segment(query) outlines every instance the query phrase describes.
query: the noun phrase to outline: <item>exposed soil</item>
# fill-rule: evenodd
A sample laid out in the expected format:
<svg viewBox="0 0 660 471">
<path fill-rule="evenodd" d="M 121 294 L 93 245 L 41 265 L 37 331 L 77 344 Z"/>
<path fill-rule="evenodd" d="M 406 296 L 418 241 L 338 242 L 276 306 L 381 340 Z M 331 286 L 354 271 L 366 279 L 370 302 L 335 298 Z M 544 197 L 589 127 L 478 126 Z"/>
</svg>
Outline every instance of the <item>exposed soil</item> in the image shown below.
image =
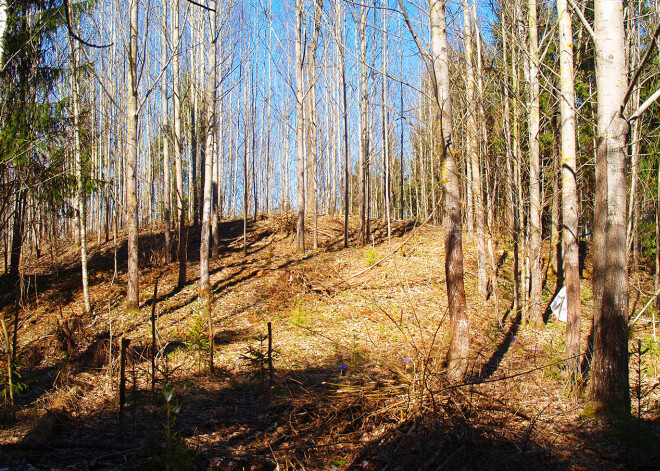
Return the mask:
<svg viewBox="0 0 660 471">
<path fill-rule="evenodd" d="M 8 469 L 207 469 L 237 470 L 314 469 L 333 470 L 498 469 L 561 470 L 660 469 L 658 450 L 660 422 L 660 352 L 653 349 L 641 357 L 641 381 L 637 374 L 638 356 L 631 355 L 631 385 L 636 419 L 606 426 L 591 419 L 584 394 L 572 395 L 562 368 L 564 325 L 551 318 L 543 331 L 529 330 L 511 307 L 511 250 L 502 239 L 498 244 L 500 306 L 479 297 L 476 286 L 476 247 L 467 237 L 464 245 L 467 295 L 472 344 L 470 380 L 463 384 L 448 383 L 442 367 L 449 341 L 442 228 L 394 221 L 390 241 L 383 221 L 373 221 L 373 244 L 369 247 L 343 249 L 343 218 L 322 217 L 319 226 L 319 249 L 297 253 L 293 215 L 263 217 L 249 223 L 247 255 L 243 251 L 242 221 L 222 222 L 220 258 L 211 262 L 214 373 L 209 373 L 206 313 L 198 299 L 199 229 L 189 229 L 188 285 L 177 290 L 178 264 L 162 265 L 162 233 L 155 227 L 141 235 L 141 314 L 126 316 L 123 311 L 126 282 L 126 238 L 89 246 L 93 315 L 83 315 L 78 251 L 70 240 L 24 262 L 24 300 L 17 306 L 15 293 L 5 289 L 0 300 L 9 328 L 18 314 L 19 393 L 13 411 L 5 403 L 0 430 L 0 465 Z M 631 278 L 631 310 L 638 313 L 653 290 L 650 276 L 642 269 Z M 119 410 L 120 338 L 131 339 L 128 349 L 126 399 L 121 427 Z M 582 280 L 584 351 L 591 331 L 591 280 Z M 152 383 L 151 319 L 156 281 L 156 376 Z M 653 333 L 651 321 L 637 322 L 630 350 Z M 556 291 L 554 272 L 548 268 L 544 297 L 547 306 Z M 273 374 L 271 382 L 267 358 L 267 322 L 272 324 Z M 641 387 L 639 417 L 637 421 L 639 383 Z"/>
</svg>

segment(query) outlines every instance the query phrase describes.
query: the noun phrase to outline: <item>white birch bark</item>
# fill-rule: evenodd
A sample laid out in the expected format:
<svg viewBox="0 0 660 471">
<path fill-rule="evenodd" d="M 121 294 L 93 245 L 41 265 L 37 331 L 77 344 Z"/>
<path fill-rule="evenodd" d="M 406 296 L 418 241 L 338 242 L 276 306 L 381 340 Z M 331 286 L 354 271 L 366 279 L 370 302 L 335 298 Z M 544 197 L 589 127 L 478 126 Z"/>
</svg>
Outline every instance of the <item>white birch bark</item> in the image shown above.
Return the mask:
<svg viewBox="0 0 660 471">
<path fill-rule="evenodd" d="M 539 67 L 538 35 L 537 22 L 537 9 L 536 0 L 529 0 L 528 5 L 529 62 L 529 100 L 529 176 L 530 180 L 529 234 L 530 291 L 529 322 L 532 327 L 540 328 L 543 324 L 543 308 L 541 304 L 542 275 L 541 268 L 541 208 L 540 181 L 540 100 Z"/>
</svg>

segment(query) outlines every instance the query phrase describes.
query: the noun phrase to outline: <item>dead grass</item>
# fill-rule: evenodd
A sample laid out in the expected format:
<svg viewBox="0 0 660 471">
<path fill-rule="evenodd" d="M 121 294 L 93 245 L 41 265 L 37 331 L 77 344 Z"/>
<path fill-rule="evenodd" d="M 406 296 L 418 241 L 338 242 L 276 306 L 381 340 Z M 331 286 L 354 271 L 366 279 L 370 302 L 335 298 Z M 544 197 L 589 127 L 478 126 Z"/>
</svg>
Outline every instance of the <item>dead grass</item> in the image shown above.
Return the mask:
<svg viewBox="0 0 660 471">
<path fill-rule="evenodd" d="M 511 302 L 510 249 L 499 243 L 501 311 L 496 313 L 491 300 L 479 301 L 476 288 L 476 252 L 470 240 L 465 243 L 466 289 L 472 337 L 471 374 L 466 384 L 448 384 L 442 368 L 449 339 L 445 289 L 442 229 L 397 221 L 391 242 L 382 223 L 374 223 L 374 242 L 371 247 L 342 249 L 343 222 L 338 218 L 321 217 L 319 250 L 300 255 L 295 249 L 293 217 L 283 214 L 250 222 L 248 256 L 243 256 L 242 221 L 223 221 L 221 257 L 211 263 L 216 374 L 210 377 L 206 365 L 200 369 L 192 319 L 203 311 L 197 300 L 199 232 L 190 231 L 188 285 L 177 291 L 177 265 L 158 266 L 155 257 L 145 256 L 141 276 L 141 314 L 126 317 L 121 310 L 125 287 L 125 239 L 119 239 L 119 272 L 113 276 L 113 241 L 90 247 L 93 316 L 83 317 L 76 250 L 61 249 L 25 264 L 26 279 L 31 279 L 30 294 L 20 315 L 19 345 L 23 364 L 21 380 L 27 387 L 20 396 L 15 421 L 6 421 L 0 431 L 3 450 L 0 465 L 54 469 L 130 469 L 168 455 L 171 470 L 185 459 L 173 443 L 186 443 L 186 451 L 212 469 L 539 469 L 621 469 L 655 461 L 640 439 L 629 443 L 610 434 L 584 415 L 585 398 L 568 396 L 562 369 L 563 325 L 551 326 L 540 333 L 525 329 L 516 313 L 506 311 Z M 119 337 L 131 338 L 124 440 L 117 442 Z M 20 444 L 53 403 L 67 404 L 53 435 L 37 450 Z M 658 389 L 644 395 L 643 423 L 623 434 L 657 434 Z M 151 393 L 151 301 L 155 279 L 159 278 L 157 305 L 158 352 L 156 393 Z M 274 384 L 262 372 L 266 323 L 272 321 L 276 353 Z M 180 410 L 170 421 L 170 434 L 164 433 L 168 406 L 161 392 L 166 382 L 175 389 L 169 406 Z M 148 255 L 162 253 L 156 227 L 140 240 Z M 589 280 L 583 281 L 585 350 L 591 314 Z M 642 305 L 650 289 L 649 278 L 642 271 L 633 278 Z M 642 379 L 648 392 L 658 380 L 657 370 L 647 369 Z M 648 321 L 634 333 L 642 339 L 650 333 Z M 550 277 L 545 292 L 547 305 L 555 288 Z M 5 296 L 3 315 L 12 316 L 12 305 Z M 383 262 L 365 271 L 371 260 L 388 255 Z"/>
</svg>

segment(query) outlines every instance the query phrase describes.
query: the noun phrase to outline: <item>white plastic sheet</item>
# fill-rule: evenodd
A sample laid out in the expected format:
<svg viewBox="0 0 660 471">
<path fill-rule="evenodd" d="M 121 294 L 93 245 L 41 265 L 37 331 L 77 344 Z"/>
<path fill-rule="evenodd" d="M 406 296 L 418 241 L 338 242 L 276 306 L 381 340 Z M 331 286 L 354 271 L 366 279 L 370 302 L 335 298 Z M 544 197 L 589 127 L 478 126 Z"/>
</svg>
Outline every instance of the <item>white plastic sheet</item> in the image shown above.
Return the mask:
<svg viewBox="0 0 660 471">
<path fill-rule="evenodd" d="M 565 286 L 560 289 L 550 306 L 552 313 L 556 316 L 559 321 L 563 322 L 567 322 L 567 311 L 566 290 Z"/>
</svg>

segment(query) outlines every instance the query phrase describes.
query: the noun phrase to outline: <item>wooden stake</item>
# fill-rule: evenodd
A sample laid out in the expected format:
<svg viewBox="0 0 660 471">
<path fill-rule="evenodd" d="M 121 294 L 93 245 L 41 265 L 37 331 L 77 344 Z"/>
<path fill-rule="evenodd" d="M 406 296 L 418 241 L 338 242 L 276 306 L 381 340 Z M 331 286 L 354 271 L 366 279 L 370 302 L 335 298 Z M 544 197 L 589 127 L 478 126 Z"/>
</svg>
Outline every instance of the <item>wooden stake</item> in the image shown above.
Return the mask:
<svg viewBox="0 0 660 471">
<path fill-rule="evenodd" d="M 268 356 L 269 378 L 269 386 L 273 386 L 273 377 L 274 375 L 272 357 L 272 323 L 269 321 L 267 325 L 268 327 Z"/>
<path fill-rule="evenodd" d="M 123 437 L 123 427 L 124 411 L 124 407 L 126 400 L 126 354 L 127 350 L 130 340 L 122 337 L 121 342 L 120 365 L 120 404 L 119 417 L 119 432 L 118 434 L 120 441 Z"/>
<path fill-rule="evenodd" d="M 155 390 L 156 374 L 155 364 L 156 348 L 156 310 L 158 287 L 159 275 L 155 281 L 152 303 L 151 317 L 152 331 L 151 358 L 151 376 L 152 376 L 151 386 L 152 394 Z"/>
</svg>

